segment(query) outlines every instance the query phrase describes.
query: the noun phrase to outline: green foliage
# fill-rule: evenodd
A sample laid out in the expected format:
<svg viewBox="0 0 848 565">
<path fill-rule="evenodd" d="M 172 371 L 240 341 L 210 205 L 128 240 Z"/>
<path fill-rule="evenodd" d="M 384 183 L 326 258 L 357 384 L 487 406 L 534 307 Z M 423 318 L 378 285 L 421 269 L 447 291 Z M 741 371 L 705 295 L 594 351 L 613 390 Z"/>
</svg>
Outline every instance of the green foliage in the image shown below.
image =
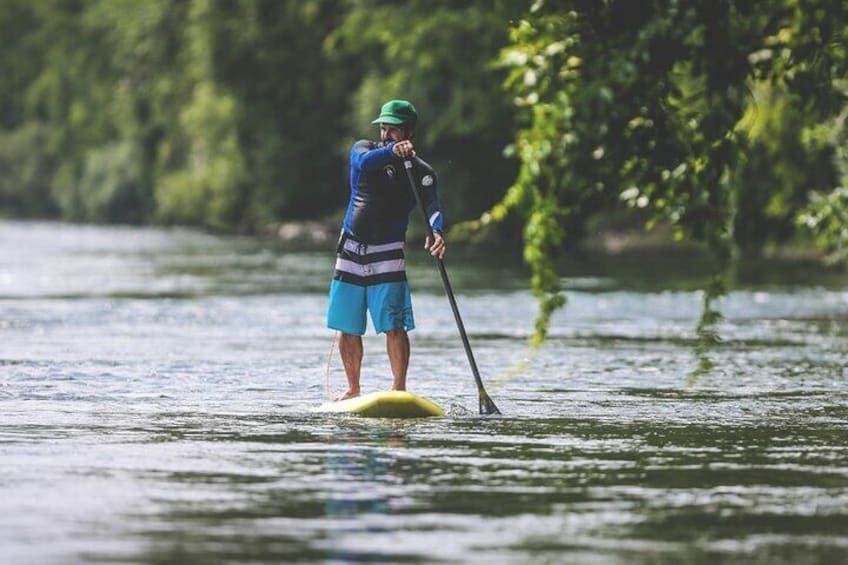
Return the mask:
<svg viewBox="0 0 848 565">
<path fill-rule="evenodd" d="M 764 246 L 784 243 L 795 235 L 795 218 L 806 205 L 810 192 L 831 190 L 838 182 L 835 169 L 832 165 L 834 145 L 824 137 L 815 133 L 820 127 L 817 123 L 819 116 L 793 102 L 791 94 L 784 87 L 764 82 L 756 82 L 753 89 L 753 97 L 740 124 L 749 141 L 749 148 L 736 180 L 739 207 L 734 228 L 736 241 L 743 255 L 749 257 L 758 255 Z"/>
<path fill-rule="evenodd" d="M 51 208 L 57 208 L 64 218 L 105 221 L 146 221 L 150 219 L 154 146 L 159 141 L 154 118 L 166 123 L 169 117 L 151 116 L 149 83 L 154 68 L 160 68 L 161 60 L 151 60 L 156 51 L 161 58 L 170 46 L 160 28 L 161 20 L 167 19 L 175 2 L 87 1 L 47 0 L 30 5 L 25 22 L 10 22 L 4 19 L 7 14 L 0 12 L 0 26 L 27 23 L 27 35 L 11 45 L 9 60 L 18 61 L 29 73 L 11 102 L 20 121 L 37 121 L 48 125 L 48 136 L 43 150 L 53 155 L 58 163 L 50 180 Z M 124 211 L 126 191 L 90 184 L 115 179 L 122 162 L 106 164 L 103 159 L 120 158 L 133 155 L 133 209 Z M 116 197 L 115 203 L 108 204 L 102 200 L 108 193 Z M 115 174 L 104 174 L 104 168 L 115 168 Z"/>
<path fill-rule="evenodd" d="M 36 9 L 30 0 L 4 0 L 0 5 L 0 35 L 3 39 L 3 48 L 0 52 L 0 108 L 0 129 L 12 130 L 22 126 L 27 117 L 25 110 L 26 102 L 23 94 L 36 77 L 43 62 L 43 48 L 37 35 L 31 32 L 37 27 Z"/>
<path fill-rule="evenodd" d="M 830 251 L 829 260 L 834 263 L 848 261 L 848 187 L 841 186 L 826 194 L 813 194 L 811 204 L 798 219 L 801 224 L 816 234 L 819 244 Z"/>
<path fill-rule="evenodd" d="M 536 2 L 527 17 L 512 28 L 511 44 L 500 58 L 511 70 L 506 85 L 523 111 L 524 126 L 517 136 L 516 152 L 522 164 L 518 178 L 503 206 L 520 209 L 526 218 L 525 255 L 533 270 L 533 291 L 543 297 L 537 340 L 543 338 L 551 303 L 561 301 L 553 264 L 563 234 L 579 235 L 581 223 L 594 212 L 621 205 L 650 214 L 649 226 L 664 221 L 674 226 L 678 237 L 703 241 L 712 252 L 717 274 L 705 290 L 703 313 L 696 332 L 705 348 L 716 340 L 715 324 L 721 319 L 714 302 L 725 293 L 732 276 L 735 224 L 749 221 L 737 215 L 737 209 L 749 210 L 759 194 L 739 188 L 753 143 L 743 118 L 750 107 L 753 80 L 766 82 L 782 94 L 781 115 L 793 112 L 800 117 L 781 141 L 760 140 L 770 152 L 747 172 L 765 169 L 771 156 L 789 153 L 803 130 L 802 125 L 831 114 L 841 101 L 833 80 L 845 72 L 844 29 L 847 7 L 834 1 L 806 2 L 803 9 L 792 0 L 763 2 L 754 9 L 750 3 L 729 0 L 628 2 L 615 0 L 603 3 L 578 1 Z M 772 211 L 786 223 L 809 189 L 823 181 L 798 185 L 798 174 L 808 162 L 801 158 L 794 169 L 776 173 L 786 185 L 784 197 L 770 197 L 753 208 L 762 215 Z M 821 146 L 812 149 L 812 162 L 822 162 Z"/>
<path fill-rule="evenodd" d="M 55 213 L 50 195 L 51 184 L 55 169 L 55 159 L 46 149 L 49 133 L 48 128 L 41 123 L 31 122 L 21 128 L 6 132 L 0 131 L 0 210 L 18 217 L 43 217 Z"/>
<path fill-rule="evenodd" d="M 833 263 L 848 262 L 848 123 L 848 105 L 828 126 L 809 133 L 810 137 L 827 139 L 835 149 L 834 159 L 841 177 L 841 185 L 828 193 L 812 193 L 810 205 L 798 216 L 798 223 L 814 235 L 820 247 L 828 251 L 828 260 Z"/>
<path fill-rule="evenodd" d="M 529 125 L 519 135 L 516 149 L 523 165 L 515 188 L 532 196 L 515 200 L 530 203 L 530 219 L 540 213 L 554 222 L 546 234 L 525 235 L 526 254 L 534 273 L 534 291 L 553 300 L 559 291 L 552 282 L 553 254 L 566 226 L 579 233 L 579 221 L 591 211 L 614 207 L 618 199 L 631 208 L 651 210 L 655 219 L 669 219 L 683 235 L 712 239 L 717 255 L 723 257 L 731 200 L 726 185 L 738 140 L 731 134 L 741 108 L 732 59 L 725 53 L 708 53 L 706 43 L 693 36 L 722 33 L 718 28 L 731 24 L 726 14 L 660 2 L 637 6 L 624 2 L 600 4 L 574 4 L 572 11 L 544 6 L 514 29 L 513 46 L 505 51 L 501 59 L 513 69 L 507 85 L 516 95 L 516 102 L 528 110 Z M 724 64 L 721 73 L 711 67 L 720 55 Z M 542 320 L 550 308 L 543 301 Z"/>
<path fill-rule="evenodd" d="M 318 0 L 309 2 L 265 0 L 242 0 L 238 2 L 221 1 L 213 3 L 208 20 L 211 75 L 239 104 L 239 113 L 236 123 L 239 146 L 246 172 L 240 214 L 242 223 L 255 224 L 287 218 L 311 217 L 341 207 L 346 196 L 345 167 L 348 147 L 342 147 L 351 92 L 359 78 L 358 65 L 349 57 L 329 53 L 324 41 L 341 22 L 346 12 L 338 1 Z"/>
<path fill-rule="evenodd" d="M 191 132 L 191 137 L 186 141 L 187 165 L 175 172 L 163 175 L 157 188 L 155 196 L 159 218 L 165 222 L 188 223 L 202 223 L 214 228 L 225 229 L 234 223 L 233 213 L 238 209 L 241 185 L 245 178 L 245 166 L 239 146 L 236 128 L 237 120 L 237 107 L 233 98 L 218 91 L 211 83 L 199 83 L 195 90 L 195 96 L 182 112 L 180 119 L 184 132 Z"/>
<path fill-rule="evenodd" d="M 239 108 L 235 98 L 215 83 L 213 57 L 216 38 L 214 24 L 216 15 L 212 0 L 197 0 L 190 5 L 185 28 L 185 50 L 183 54 L 187 72 L 187 83 L 191 86 L 189 99 L 183 101 L 177 124 L 160 148 L 159 160 L 162 165 L 154 196 L 157 218 L 165 222 L 203 224 L 216 229 L 227 229 L 237 221 L 239 199 L 242 192 L 246 169 L 238 138 Z"/>
<path fill-rule="evenodd" d="M 345 119 L 352 75 L 342 63 L 330 65 L 322 42 L 344 14 L 335 2 L 176 0 L 137 2 L 130 0 L 47 0 L 33 5 L 16 1 L 0 10 L 0 29 L 12 29 L 18 21 L 31 21 L 32 32 L 17 41 L 11 55 L 0 60 L 7 75 L 22 76 L 20 92 L 0 88 L 0 96 L 19 122 L 38 118 L 49 125 L 48 150 L 60 158 L 51 184 L 54 201 L 65 218 L 101 221 L 156 221 L 190 223 L 221 229 L 251 229 L 261 222 L 319 214 L 342 204 L 345 152 L 335 150 Z M 115 177 L 104 173 L 104 158 L 117 159 L 110 167 L 122 167 L 124 155 L 131 155 L 137 166 L 132 168 L 134 203 L 133 211 L 119 211 L 126 190 L 91 185 Z M 17 62 L 32 49 L 46 63 L 34 69 Z M 102 201 L 109 193 L 116 199 L 112 205 Z"/>
<path fill-rule="evenodd" d="M 124 142 L 100 147 L 87 153 L 80 176 L 68 190 L 76 190 L 81 208 L 76 214 L 82 219 L 105 222 L 140 223 L 146 218 L 146 213 L 143 196 L 139 194 L 141 187 L 141 179 L 139 161 L 130 143 Z"/>
</svg>

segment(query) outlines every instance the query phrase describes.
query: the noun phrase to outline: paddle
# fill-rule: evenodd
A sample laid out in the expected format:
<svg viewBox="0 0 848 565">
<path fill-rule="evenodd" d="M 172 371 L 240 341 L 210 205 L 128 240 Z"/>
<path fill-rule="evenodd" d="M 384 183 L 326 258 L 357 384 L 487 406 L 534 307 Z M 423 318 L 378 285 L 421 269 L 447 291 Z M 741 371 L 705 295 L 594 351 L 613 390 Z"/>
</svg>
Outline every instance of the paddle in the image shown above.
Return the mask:
<svg viewBox="0 0 848 565">
<path fill-rule="evenodd" d="M 471 349 L 470 345 L 447 274 L 443 261 L 439 257 L 435 257 L 445 290 L 449 300 L 453 313 L 478 390 L 479 400 L 479 413 L 484 415 L 501 414 L 501 413 L 485 390 Z M 412 173 L 413 163 L 408 159 L 404 159 L 404 165 L 408 179 L 425 224 L 430 241 L 434 242 L 434 235 L 416 182 Z"/>
</svg>

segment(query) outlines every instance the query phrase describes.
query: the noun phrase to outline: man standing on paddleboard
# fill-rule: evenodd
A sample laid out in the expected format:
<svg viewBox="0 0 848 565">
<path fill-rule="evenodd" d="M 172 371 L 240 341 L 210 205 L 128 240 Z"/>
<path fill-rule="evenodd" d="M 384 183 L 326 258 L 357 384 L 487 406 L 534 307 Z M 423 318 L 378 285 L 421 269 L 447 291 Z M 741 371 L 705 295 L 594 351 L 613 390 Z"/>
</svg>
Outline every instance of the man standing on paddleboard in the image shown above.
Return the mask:
<svg viewBox="0 0 848 565">
<path fill-rule="evenodd" d="M 443 258 L 446 247 L 443 237 L 443 221 L 438 202 L 436 174 L 429 164 L 417 157 L 412 143 L 418 116 L 415 107 L 406 100 L 391 100 L 382 106 L 380 115 L 371 123 L 379 124 L 381 141 L 359 140 L 353 146 L 350 153 L 350 199 L 337 249 L 337 258 L 330 290 L 327 326 L 340 332 L 339 348 L 349 387 L 337 400 L 360 395 L 360 373 L 363 354 L 362 336 L 366 329 L 366 311 L 370 313 L 375 332 L 386 334 L 386 346 L 393 376 L 392 390 L 405 390 L 410 351 L 408 332 L 414 328 L 411 297 L 406 275 L 403 249 L 410 212 L 416 207 L 416 201 L 404 169 L 404 160 L 411 160 L 413 176 L 421 190 L 422 199 L 434 236 L 432 241 L 427 237 L 424 247 L 434 256 Z"/>
</svg>

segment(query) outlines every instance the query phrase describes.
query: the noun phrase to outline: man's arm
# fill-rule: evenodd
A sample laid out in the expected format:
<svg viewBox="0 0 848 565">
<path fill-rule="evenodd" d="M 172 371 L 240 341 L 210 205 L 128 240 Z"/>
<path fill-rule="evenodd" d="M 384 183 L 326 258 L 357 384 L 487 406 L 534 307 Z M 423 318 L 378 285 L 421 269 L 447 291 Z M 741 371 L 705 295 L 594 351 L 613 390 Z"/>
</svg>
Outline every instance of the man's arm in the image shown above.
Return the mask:
<svg viewBox="0 0 848 565">
<path fill-rule="evenodd" d="M 367 171 L 386 166 L 392 161 L 394 142 L 390 143 L 383 147 L 373 147 L 371 142 L 365 140 L 361 140 L 353 145 L 350 155 L 351 165 L 360 170 Z"/>
<path fill-rule="evenodd" d="M 446 244 L 443 237 L 444 229 L 444 222 L 439 203 L 437 188 L 437 177 L 433 171 L 429 170 L 418 180 L 421 191 L 422 202 L 431 228 L 434 236 L 434 242 L 430 241 L 429 235 L 425 242 L 425 249 L 429 250 L 432 255 L 443 259 L 446 249 Z"/>
</svg>

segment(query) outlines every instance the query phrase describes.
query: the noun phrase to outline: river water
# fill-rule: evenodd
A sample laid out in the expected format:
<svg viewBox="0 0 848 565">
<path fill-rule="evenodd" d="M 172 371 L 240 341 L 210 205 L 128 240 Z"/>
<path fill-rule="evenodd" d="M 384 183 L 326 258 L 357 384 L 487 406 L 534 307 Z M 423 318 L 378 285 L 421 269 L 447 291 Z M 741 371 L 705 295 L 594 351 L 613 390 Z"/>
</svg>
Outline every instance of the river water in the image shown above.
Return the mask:
<svg viewBox="0 0 848 565">
<path fill-rule="evenodd" d="M 802 284 L 773 282 L 739 289 L 722 302 L 724 343 L 714 352 L 715 371 L 694 378 L 693 331 L 702 299 L 697 289 L 655 281 L 647 288 L 606 273 L 576 272 L 567 279 L 569 306 L 554 317 L 550 340 L 536 354 L 527 349 L 535 307 L 520 267 L 447 260 L 483 379 L 504 417 L 483 418 L 476 414 L 477 394 L 436 271 L 426 256 L 412 255 L 410 270 L 418 327 L 414 333 L 409 388 L 447 408 L 447 418 L 411 421 L 370 420 L 310 413 L 345 381 L 323 321 L 333 245 L 320 252 L 288 252 L 278 244 L 178 230 L 90 227 L 46 223 L 0 222 L 0 562 L 10 563 L 143 562 L 147 563 L 433 561 L 511 563 L 834 563 L 848 558 L 848 278 Z M 368 334 L 363 375 L 365 392 L 390 386 L 382 338 Z"/>
</svg>

